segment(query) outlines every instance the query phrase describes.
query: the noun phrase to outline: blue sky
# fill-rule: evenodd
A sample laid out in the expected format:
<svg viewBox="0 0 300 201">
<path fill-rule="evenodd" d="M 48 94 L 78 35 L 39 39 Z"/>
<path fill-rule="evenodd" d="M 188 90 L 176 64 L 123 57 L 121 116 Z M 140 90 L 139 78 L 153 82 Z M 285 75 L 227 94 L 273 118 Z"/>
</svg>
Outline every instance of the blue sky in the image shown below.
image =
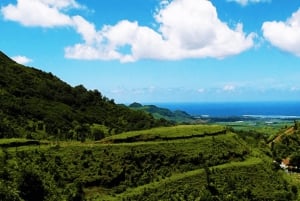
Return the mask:
<svg viewBox="0 0 300 201">
<path fill-rule="evenodd" d="M 38 68 L 56 75 L 73 86 L 82 84 L 89 89 L 98 89 L 104 95 L 120 103 L 139 102 L 143 103 L 166 102 L 220 102 L 243 101 L 300 101 L 300 1 L 290 0 L 145 0 L 103 0 L 99 1 L 75 0 L 0 0 L 0 50 L 4 52 L 20 63 Z"/>
</svg>

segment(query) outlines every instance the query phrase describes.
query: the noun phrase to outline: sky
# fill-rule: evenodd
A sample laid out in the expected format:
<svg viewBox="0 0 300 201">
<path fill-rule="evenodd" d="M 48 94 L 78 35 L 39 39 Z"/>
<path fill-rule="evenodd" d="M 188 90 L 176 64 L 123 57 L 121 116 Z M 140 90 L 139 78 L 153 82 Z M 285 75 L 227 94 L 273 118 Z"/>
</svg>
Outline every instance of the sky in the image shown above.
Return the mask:
<svg viewBox="0 0 300 201">
<path fill-rule="evenodd" d="M 73 86 L 82 84 L 89 90 L 97 89 L 105 96 L 119 103 L 202 102 L 278 101 L 300 101 L 300 1 L 294 0 L 140 0 L 0 0 L 0 50 L 19 63 L 53 73 L 61 79 Z"/>
</svg>

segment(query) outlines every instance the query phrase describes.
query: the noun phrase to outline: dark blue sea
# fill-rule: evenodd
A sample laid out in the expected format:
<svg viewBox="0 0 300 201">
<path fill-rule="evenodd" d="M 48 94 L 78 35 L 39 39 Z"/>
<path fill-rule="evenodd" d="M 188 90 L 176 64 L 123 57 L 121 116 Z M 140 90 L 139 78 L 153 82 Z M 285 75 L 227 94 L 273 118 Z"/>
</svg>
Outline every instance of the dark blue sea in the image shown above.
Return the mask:
<svg viewBox="0 0 300 201">
<path fill-rule="evenodd" d="M 226 102 L 220 103 L 222 102 L 212 103 L 213 102 L 207 103 L 155 103 L 154 105 L 160 107 L 167 108 L 173 111 L 177 110 L 181 110 L 186 112 L 194 116 L 206 116 L 221 117 L 244 116 L 258 116 L 262 117 L 266 116 L 268 117 L 272 116 L 277 117 L 291 117 L 300 118 L 300 101 L 298 102 Z"/>
</svg>

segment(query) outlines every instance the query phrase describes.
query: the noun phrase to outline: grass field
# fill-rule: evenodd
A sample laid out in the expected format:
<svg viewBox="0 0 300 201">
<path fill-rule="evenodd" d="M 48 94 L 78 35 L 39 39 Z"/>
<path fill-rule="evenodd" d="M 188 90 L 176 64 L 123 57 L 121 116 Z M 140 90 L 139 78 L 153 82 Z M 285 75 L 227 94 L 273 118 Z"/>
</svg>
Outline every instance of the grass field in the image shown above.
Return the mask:
<svg viewBox="0 0 300 201">
<path fill-rule="evenodd" d="M 247 121 L 227 122 L 220 122 L 219 124 L 226 126 L 229 126 L 235 129 L 236 130 L 243 130 L 247 131 L 252 130 L 258 132 L 262 134 L 271 135 L 275 135 L 287 128 L 293 125 L 293 121 L 289 120 L 275 119 L 254 119 L 256 120 Z"/>
<path fill-rule="evenodd" d="M 168 127 L 154 128 L 149 130 L 137 131 L 128 132 L 106 138 L 102 141 L 103 143 L 126 142 L 135 142 L 140 141 L 144 142 L 146 141 L 163 140 L 186 139 L 195 137 L 208 136 L 218 135 L 223 133 L 224 134 L 226 133 L 226 129 L 224 126 L 214 125 L 179 125 L 181 126 Z"/>
</svg>

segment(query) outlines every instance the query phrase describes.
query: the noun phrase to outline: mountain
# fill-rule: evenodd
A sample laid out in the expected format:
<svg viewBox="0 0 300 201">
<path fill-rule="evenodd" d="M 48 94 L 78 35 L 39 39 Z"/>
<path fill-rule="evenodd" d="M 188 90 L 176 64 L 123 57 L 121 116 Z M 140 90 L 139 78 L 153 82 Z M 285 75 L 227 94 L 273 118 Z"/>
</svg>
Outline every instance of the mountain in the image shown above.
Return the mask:
<svg viewBox="0 0 300 201">
<path fill-rule="evenodd" d="M 98 138 L 104 135 L 119 133 L 124 131 L 145 129 L 158 126 L 169 125 L 170 123 L 164 119 L 158 120 L 154 119 L 153 116 L 142 111 L 135 111 L 130 109 L 124 105 L 116 105 L 113 100 L 104 96 L 97 90 L 88 90 L 82 85 L 73 87 L 61 80 L 51 73 L 47 73 L 31 67 L 26 67 L 17 63 L 0 51 L 0 131 L 0 138 L 7 137 L 49 138 L 72 139 Z"/>
<path fill-rule="evenodd" d="M 194 117 L 183 111 L 178 110 L 174 111 L 169 110 L 169 109 L 158 107 L 154 105 L 144 105 L 135 102 L 135 103 L 130 104 L 129 107 L 130 108 L 134 110 L 140 111 L 144 111 L 154 116 L 154 118 L 159 119 L 163 118 L 164 119 L 177 123 L 192 123 L 196 122 L 196 119 Z"/>
</svg>

